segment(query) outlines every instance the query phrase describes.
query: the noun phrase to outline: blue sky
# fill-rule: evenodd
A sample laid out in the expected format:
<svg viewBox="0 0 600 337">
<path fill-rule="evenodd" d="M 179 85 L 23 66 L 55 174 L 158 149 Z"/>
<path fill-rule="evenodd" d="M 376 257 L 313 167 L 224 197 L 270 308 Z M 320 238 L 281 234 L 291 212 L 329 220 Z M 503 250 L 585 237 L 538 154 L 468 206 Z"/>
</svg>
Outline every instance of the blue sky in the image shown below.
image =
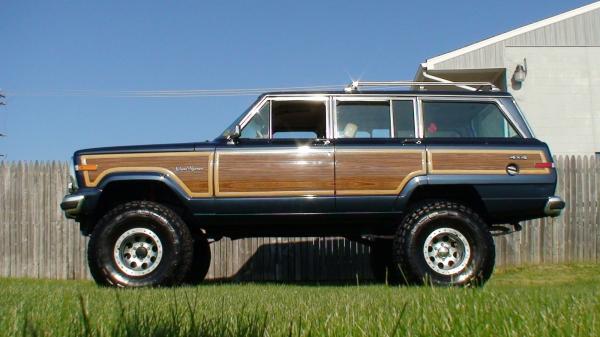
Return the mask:
<svg viewBox="0 0 600 337">
<path fill-rule="evenodd" d="M 418 64 L 429 58 L 503 32 L 589 3 L 589 1 L 448 1 L 428 2 L 380 1 L 254 1 L 209 3 L 201 1 L 31 1 L 4 0 L 0 12 L 0 89 L 7 95 L 6 106 L 0 108 L 0 132 L 9 136 L 0 139 L 0 154 L 6 154 L 8 160 L 66 160 L 78 148 L 117 145 L 201 141 L 213 138 L 254 100 L 254 96 L 220 97 L 148 98 L 99 97 L 94 91 L 113 93 L 126 90 L 166 90 L 251 88 L 341 84 L 349 82 L 351 77 L 375 80 L 412 79 Z M 68 90 L 84 90 L 85 95 L 65 95 Z"/>
</svg>

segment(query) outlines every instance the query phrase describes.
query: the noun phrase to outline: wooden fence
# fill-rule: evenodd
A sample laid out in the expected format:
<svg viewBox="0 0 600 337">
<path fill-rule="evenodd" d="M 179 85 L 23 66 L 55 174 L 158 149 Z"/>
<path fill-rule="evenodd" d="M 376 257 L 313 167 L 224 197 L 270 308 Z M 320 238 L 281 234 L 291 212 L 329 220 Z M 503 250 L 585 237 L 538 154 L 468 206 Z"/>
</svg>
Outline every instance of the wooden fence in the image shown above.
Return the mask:
<svg viewBox="0 0 600 337">
<path fill-rule="evenodd" d="M 63 162 L 0 162 L 0 277 L 22 277 L 64 279 L 81 279 L 90 278 L 85 258 L 87 240 L 80 235 L 78 226 L 74 221 L 65 219 L 59 208 L 68 180 L 68 164 Z M 600 254 L 600 209 L 599 205 L 600 177 L 600 160 L 594 157 L 578 156 L 561 156 L 555 159 L 559 171 L 559 186 L 557 191 L 567 202 L 567 209 L 561 217 L 529 221 L 523 224 L 523 231 L 508 235 L 496 237 L 497 265 L 514 265 L 590 261 L 598 261 Z M 212 259 L 208 279 L 311 281 L 367 280 L 371 278 L 368 255 L 369 247 L 339 238 L 255 238 L 231 241 L 224 239 L 211 245 Z"/>
</svg>

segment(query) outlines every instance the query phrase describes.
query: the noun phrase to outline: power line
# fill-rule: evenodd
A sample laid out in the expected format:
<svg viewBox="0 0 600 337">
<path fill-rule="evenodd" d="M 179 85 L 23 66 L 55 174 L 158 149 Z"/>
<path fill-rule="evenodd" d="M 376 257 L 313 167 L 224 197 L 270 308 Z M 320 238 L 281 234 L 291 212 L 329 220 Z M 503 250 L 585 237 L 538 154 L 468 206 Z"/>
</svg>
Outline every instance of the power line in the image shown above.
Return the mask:
<svg viewBox="0 0 600 337">
<path fill-rule="evenodd" d="M 113 91 L 91 90 L 59 90 L 37 91 L 11 91 L 6 94 L 10 96 L 28 96 L 51 97 L 105 97 L 128 98 L 150 98 L 154 97 L 161 98 L 198 97 L 240 96 L 253 95 L 258 95 L 267 92 L 301 91 L 322 90 L 332 90 L 341 89 L 345 86 L 341 84 L 339 85 L 296 86 L 290 87 L 245 88 L 223 89 L 195 89 L 173 90 L 123 90 Z"/>
</svg>

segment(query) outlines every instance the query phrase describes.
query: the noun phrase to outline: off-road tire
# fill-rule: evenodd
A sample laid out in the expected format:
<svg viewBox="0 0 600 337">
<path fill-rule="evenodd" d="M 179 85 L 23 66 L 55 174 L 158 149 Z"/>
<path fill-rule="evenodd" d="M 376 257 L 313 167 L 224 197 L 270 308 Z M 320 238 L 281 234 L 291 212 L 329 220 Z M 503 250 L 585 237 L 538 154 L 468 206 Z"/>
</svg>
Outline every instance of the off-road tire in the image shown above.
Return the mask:
<svg viewBox="0 0 600 337">
<path fill-rule="evenodd" d="M 191 285 L 196 285 L 202 282 L 205 278 L 207 274 L 210 267 L 211 257 L 211 252 L 210 247 L 208 239 L 202 234 L 194 238 L 194 246 L 193 261 L 184 282 Z"/>
<path fill-rule="evenodd" d="M 369 257 L 371 270 L 376 283 L 397 284 L 401 281 L 401 276 L 398 269 L 394 264 L 393 253 L 393 240 L 389 239 L 376 239 L 370 246 L 370 255 Z"/>
<path fill-rule="evenodd" d="M 447 286 L 481 286 L 489 279 L 494 269 L 495 257 L 494 242 L 487 225 L 479 215 L 467 206 L 456 202 L 444 200 L 434 200 L 420 203 L 411 208 L 404 218 L 395 235 L 393 246 L 393 253 L 394 261 L 406 277 L 408 282 L 414 284 L 430 283 L 434 285 Z M 450 275 L 440 273 L 432 268 L 426 260 L 425 251 L 429 245 L 425 246 L 425 241 L 436 230 L 442 230 L 449 228 L 458 232 L 468 241 L 470 256 L 466 261 L 464 268 L 458 269 Z"/>
<path fill-rule="evenodd" d="M 91 274 L 98 285 L 125 287 L 164 286 L 176 285 L 182 282 L 189 270 L 192 262 L 193 252 L 193 241 L 189 229 L 179 216 L 169 208 L 161 204 L 148 201 L 132 201 L 117 206 L 108 212 L 100 219 L 92 232 L 88 246 L 88 262 Z M 157 235 L 162 247 L 162 257 L 153 270 L 144 276 L 130 276 L 118 265 L 115 255 L 115 247 L 119 237 L 129 230 L 135 228 L 148 229 Z"/>
</svg>

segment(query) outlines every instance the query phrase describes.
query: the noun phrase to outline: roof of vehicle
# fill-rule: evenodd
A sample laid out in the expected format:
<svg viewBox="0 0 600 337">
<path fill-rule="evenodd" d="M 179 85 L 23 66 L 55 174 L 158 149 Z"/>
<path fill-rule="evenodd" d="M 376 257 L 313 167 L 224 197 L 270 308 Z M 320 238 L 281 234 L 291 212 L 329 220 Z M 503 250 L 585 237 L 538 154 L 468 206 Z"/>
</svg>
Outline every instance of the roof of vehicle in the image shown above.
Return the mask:
<svg viewBox="0 0 600 337">
<path fill-rule="evenodd" d="M 312 90 L 308 91 L 275 91 L 263 93 L 260 97 L 278 95 L 276 96 L 295 95 L 342 95 L 346 96 L 363 95 L 393 95 L 436 96 L 472 96 L 495 97 L 512 97 L 510 93 L 502 91 L 472 91 L 454 90 L 440 91 L 426 90 L 428 91 L 420 90 L 359 90 L 349 93 L 343 90 L 323 91 L 317 91 Z"/>
</svg>

